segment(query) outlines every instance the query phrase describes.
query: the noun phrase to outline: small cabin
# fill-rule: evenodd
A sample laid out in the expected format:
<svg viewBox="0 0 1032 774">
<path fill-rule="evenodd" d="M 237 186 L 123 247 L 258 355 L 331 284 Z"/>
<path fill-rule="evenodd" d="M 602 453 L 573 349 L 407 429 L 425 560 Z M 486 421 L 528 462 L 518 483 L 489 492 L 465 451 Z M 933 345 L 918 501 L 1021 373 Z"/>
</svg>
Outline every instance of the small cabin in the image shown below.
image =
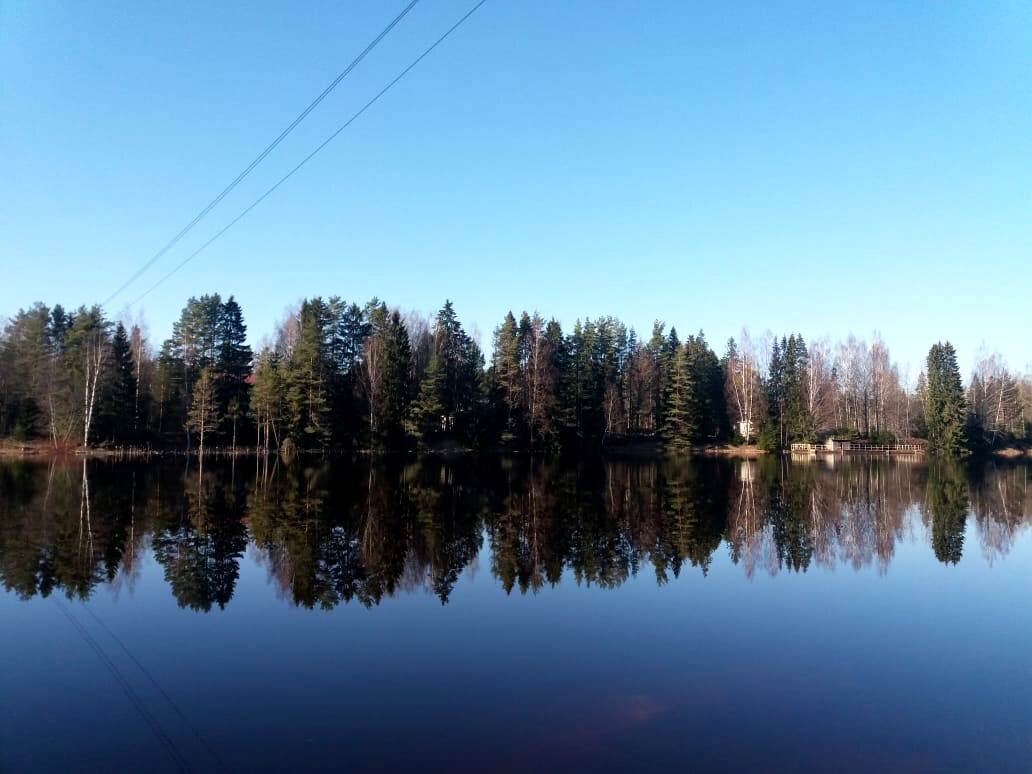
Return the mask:
<svg viewBox="0 0 1032 774">
<path fill-rule="evenodd" d="M 825 449 L 830 452 L 839 452 L 850 451 L 852 448 L 852 443 L 851 439 L 843 438 L 828 438 L 825 444 Z"/>
</svg>

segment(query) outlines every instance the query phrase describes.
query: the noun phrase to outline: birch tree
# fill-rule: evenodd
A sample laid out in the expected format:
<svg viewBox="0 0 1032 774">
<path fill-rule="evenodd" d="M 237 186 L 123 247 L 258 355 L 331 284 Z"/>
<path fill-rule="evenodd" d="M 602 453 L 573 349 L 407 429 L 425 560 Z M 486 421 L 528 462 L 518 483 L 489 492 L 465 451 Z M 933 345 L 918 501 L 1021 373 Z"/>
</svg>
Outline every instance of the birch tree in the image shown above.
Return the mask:
<svg viewBox="0 0 1032 774">
<path fill-rule="evenodd" d="M 1023 430 L 1021 392 L 1018 380 L 1011 374 L 999 353 L 990 354 L 982 352 L 975 366 L 968 392 L 968 404 L 972 423 L 980 434 L 982 442 L 991 447 L 995 447 L 1004 439 L 1020 435 Z"/>
<path fill-rule="evenodd" d="M 809 345 L 807 356 L 806 381 L 804 387 L 804 392 L 806 407 L 813 419 L 815 429 L 819 432 L 829 429 L 834 421 L 835 383 L 835 373 L 829 345 L 826 340 L 817 340 Z"/>
<path fill-rule="evenodd" d="M 725 357 L 726 367 L 726 392 L 728 405 L 736 425 L 735 429 L 749 444 L 755 437 L 758 429 L 757 425 L 763 409 L 763 401 L 759 365 L 753 343 L 747 330 L 743 329 L 737 342 L 733 338 L 729 340 Z"/>
</svg>

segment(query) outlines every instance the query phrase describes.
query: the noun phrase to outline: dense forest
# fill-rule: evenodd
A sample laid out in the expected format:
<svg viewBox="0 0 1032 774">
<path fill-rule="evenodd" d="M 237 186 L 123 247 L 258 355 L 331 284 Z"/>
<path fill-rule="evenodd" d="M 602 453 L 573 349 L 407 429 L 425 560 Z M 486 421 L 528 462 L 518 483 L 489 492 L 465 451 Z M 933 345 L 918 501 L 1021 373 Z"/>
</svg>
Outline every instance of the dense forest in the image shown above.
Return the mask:
<svg viewBox="0 0 1032 774">
<path fill-rule="evenodd" d="M 338 297 L 305 299 L 286 315 L 271 340 L 253 353 L 240 304 L 214 294 L 188 300 L 168 339 L 155 347 L 141 325 L 108 320 L 98 306 L 71 310 L 39 303 L 11 317 L 0 336 L 0 435 L 17 441 L 44 440 L 58 448 L 101 447 L 236 451 L 508 449 L 547 453 L 651 444 L 677 454 L 699 446 L 754 443 L 767 450 L 836 435 L 880 441 L 923 437 L 932 451 L 953 455 L 1028 442 L 1032 431 L 1032 378 L 1010 372 L 998 355 L 982 357 L 964 387 L 955 350 L 949 343 L 935 343 L 913 385 L 895 364 L 879 338 L 869 345 L 852 337 L 835 347 L 826 342 L 807 342 L 797 333 L 754 341 L 746 332 L 715 352 L 702 332 L 685 336 L 657 321 L 647 339 L 612 316 L 578 322 L 568 331 L 535 313 L 507 314 L 494 331 L 489 361 L 449 301 L 431 320 L 399 312 L 376 298 L 361 306 Z"/>
</svg>

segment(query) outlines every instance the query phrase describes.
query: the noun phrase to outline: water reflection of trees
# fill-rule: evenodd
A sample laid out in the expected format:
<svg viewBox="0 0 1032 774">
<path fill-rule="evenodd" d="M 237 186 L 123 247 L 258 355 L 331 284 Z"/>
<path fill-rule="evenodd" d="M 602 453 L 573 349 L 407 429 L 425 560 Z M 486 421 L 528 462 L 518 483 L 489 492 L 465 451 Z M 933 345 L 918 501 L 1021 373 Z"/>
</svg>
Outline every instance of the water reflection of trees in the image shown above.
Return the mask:
<svg viewBox="0 0 1032 774">
<path fill-rule="evenodd" d="M 881 460 L 865 460 L 832 467 L 822 461 L 799 464 L 773 458 L 742 463 L 730 497 L 728 538 L 734 559 L 742 563 L 750 577 L 758 566 L 773 574 L 783 569 L 806 570 L 812 563 L 828 568 L 846 564 L 856 569 L 873 565 L 883 572 L 891 561 L 896 545 L 904 533 L 906 511 L 925 493 L 925 468 Z"/>
<path fill-rule="evenodd" d="M 243 513 L 243 495 L 236 485 L 235 471 L 231 472 L 229 482 L 215 470 L 193 472 L 188 470 L 183 474 L 182 487 L 172 487 L 175 497 L 156 500 L 156 527 L 153 535 L 152 546 L 155 559 L 164 568 L 164 576 L 180 606 L 208 612 L 215 604 L 223 608 L 232 597 L 239 574 L 239 560 L 247 546 L 247 532 L 241 521 Z"/>
<path fill-rule="evenodd" d="M 954 565 L 966 554 L 966 529 L 975 529 L 984 558 L 991 562 L 1006 554 L 1032 517 L 1028 467 L 993 465 L 969 469 L 937 464 L 903 464 L 882 460 L 796 463 L 774 458 L 735 462 L 703 460 L 690 463 L 621 461 L 574 465 L 543 461 L 492 459 L 371 464 L 361 461 L 269 463 L 244 475 L 233 466 L 209 465 L 202 473 L 184 464 L 5 464 L 0 467 L 0 576 L 5 588 L 27 598 L 59 592 L 70 598 L 87 598 L 100 583 L 132 590 L 143 557 L 153 554 L 178 605 L 204 612 L 228 604 L 236 588 L 242 555 L 249 546 L 284 598 L 299 606 L 329 608 L 353 601 L 370 607 L 395 594 L 421 590 L 447 602 L 464 570 L 475 566 L 486 539 L 491 573 L 505 591 L 535 592 L 563 579 L 610 589 L 647 569 L 660 584 L 672 581 L 688 568 L 706 575 L 721 549 L 746 573 L 804 572 L 814 566 L 889 569 L 897 545 L 915 528 L 923 531 L 938 561 Z"/>
</svg>

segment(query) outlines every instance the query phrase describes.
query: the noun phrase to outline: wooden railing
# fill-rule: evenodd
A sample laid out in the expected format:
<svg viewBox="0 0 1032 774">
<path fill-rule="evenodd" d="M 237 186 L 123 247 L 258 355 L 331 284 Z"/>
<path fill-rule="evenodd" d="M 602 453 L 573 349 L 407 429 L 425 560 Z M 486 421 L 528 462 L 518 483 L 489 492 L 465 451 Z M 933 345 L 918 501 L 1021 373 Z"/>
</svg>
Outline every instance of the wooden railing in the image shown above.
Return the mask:
<svg viewBox="0 0 1032 774">
<path fill-rule="evenodd" d="M 839 448 L 829 448 L 823 444 L 795 443 L 791 444 L 791 452 L 796 453 L 803 453 L 807 454 L 816 453 L 922 453 L 926 450 L 924 444 L 914 443 L 901 443 L 881 444 L 859 441 L 848 441 L 848 447 L 844 444 Z"/>
</svg>

